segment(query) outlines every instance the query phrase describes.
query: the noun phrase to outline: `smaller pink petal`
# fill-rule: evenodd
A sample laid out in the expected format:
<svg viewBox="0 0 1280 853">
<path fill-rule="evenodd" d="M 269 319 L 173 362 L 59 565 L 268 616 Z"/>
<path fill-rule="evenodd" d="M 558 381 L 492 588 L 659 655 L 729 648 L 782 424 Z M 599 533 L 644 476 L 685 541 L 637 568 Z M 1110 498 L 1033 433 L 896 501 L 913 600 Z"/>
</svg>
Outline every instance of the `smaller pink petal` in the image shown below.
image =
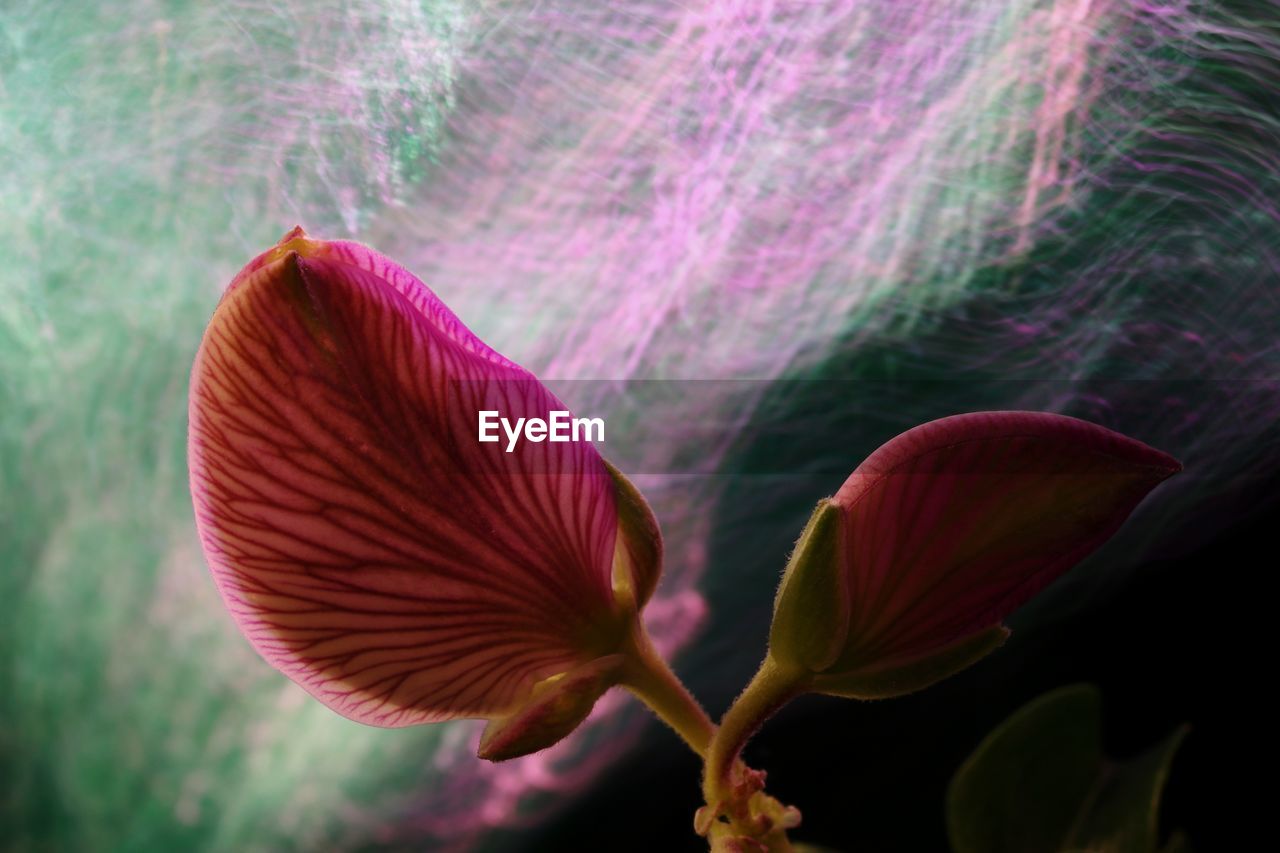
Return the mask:
<svg viewBox="0 0 1280 853">
<path fill-rule="evenodd" d="M 1108 540 L 1153 487 L 1182 468 L 1177 460 L 1134 439 L 1081 420 L 1044 412 L 984 412 L 944 418 L 916 427 L 887 442 L 857 468 L 831 501 L 843 512 L 842 545 L 844 593 L 848 603 L 848 630 L 832 671 L 849 671 L 915 660 L 1000 623 L 1013 610 Z"/>
</svg>

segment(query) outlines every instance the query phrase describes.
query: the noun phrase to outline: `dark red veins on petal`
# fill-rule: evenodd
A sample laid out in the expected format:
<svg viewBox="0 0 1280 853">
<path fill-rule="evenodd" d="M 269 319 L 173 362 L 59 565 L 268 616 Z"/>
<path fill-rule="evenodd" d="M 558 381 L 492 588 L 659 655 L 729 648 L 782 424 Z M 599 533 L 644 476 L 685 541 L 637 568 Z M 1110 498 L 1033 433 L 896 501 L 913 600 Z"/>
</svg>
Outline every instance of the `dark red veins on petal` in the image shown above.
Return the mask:
<svg viewBox="0 0 1280 853">
<path fill-rule="evenodd" d="M 1153 487 L 1182 468 L 1175 459 L 1138 441 L 1079 419 L 1038 412 L 984 412 L 944 418 L 909 430 L 876 450 L 850 477 L 832 500 L 845 512 L 844 552 L 850 615 L 848 636 L 839 668 L 917 657 L 995 624 L 1106 541 Z"/>
<path fill-rule="evenodd" d="M 190 407 L 190 477 L 202 542 L 220 591 L 244 633 L 265 658 L 339 713 L 363 722 L 390 726 L 507 712 L 533 682 L 594 658 L 614 626 L 610 579 L 617 519 L 611 478 L 596 450 L 585 442 L 523 444 L 515 454 L 477 441 L 477 410 L 498 409 L 513 419 L 565 408 L 533 376 L 479 342 L 418 280 L 361 246 L 357 264 L 339 250 L 286 255 L 239 276 L 215 314 L 194 365 Z"/>
</svg>

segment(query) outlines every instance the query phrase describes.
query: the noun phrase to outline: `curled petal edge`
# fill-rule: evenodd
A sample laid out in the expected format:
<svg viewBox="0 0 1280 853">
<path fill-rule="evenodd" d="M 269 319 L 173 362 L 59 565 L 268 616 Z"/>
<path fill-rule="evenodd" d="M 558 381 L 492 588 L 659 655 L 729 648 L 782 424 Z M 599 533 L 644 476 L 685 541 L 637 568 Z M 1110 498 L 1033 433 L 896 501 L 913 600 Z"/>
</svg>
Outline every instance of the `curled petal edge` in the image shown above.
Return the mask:
<svg viewBox="0 0 1280 853">
<path fill-rule="evenodd" d="M 554 745 L 572 733 L 588 716 L 602 694 L 617 683 L 619 673 L 625 662 L 623 654 L 613 654 L 584 664 L 570 671 L 544 680 L 535 685 L 528 700 L 511 714 L 491 720 L 483 732 L 477 754 L 480 758 L 495 762 L 505 761 L 531 754 Z"/>
</svg>

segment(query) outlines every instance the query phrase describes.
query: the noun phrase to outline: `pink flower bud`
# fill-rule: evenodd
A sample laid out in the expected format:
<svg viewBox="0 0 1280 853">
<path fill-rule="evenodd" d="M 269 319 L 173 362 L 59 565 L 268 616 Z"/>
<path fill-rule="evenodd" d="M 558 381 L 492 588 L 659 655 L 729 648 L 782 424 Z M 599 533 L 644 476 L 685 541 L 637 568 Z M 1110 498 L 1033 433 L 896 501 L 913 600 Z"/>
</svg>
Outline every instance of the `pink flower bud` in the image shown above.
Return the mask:
<svg viewBox="0 0 1280 853">
<path fill-rule="evenodd" d="M 885 443 L 857 468 L 833 498 L 820 504 L 801 540 L 780 588 L 771 640 L 771 654 L 782 665 L 810 673 L 813 691 L 868 698 L 910 692 L 957 671 L 1000 645 L 1007 633 L 999 623 L 1012 611 L 1109 539 L 1151 489 L 1182 468 L 1174 458 L 1132 439 L 1090 423 L 1056 414 L 1027 412 L 985 412 L 944 418 L 914 428 Z"/>
</svg>

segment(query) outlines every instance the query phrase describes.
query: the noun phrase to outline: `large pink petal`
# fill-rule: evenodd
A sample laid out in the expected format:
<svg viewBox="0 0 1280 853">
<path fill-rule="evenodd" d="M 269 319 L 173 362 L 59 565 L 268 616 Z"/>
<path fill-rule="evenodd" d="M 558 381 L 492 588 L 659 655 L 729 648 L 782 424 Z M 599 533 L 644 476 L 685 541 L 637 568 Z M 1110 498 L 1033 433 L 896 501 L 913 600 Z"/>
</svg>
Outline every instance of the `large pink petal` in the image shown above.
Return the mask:
<svg viewBox="0 0 1280 853">
<path fill-rule="evenodd" d="M 849 608 L 848 633 L 834 671 L 915 658 L 999 623 L 1006 615 L 1106 541 L 1154 486 L 1182 468 L 1172 457 L 1117 433 L 1080 420 L 1048 413 L 990 412 L 949 417 L 916 427 L 886 443 L 857 468 L 832 500 L 845 514 L 842 549 Z"/>
<path fill-rule="evenodd" d="M 199 530 L 217 585 L 243 632 L 265 658 L 335 710 L 358 721 L 387 726 L 505 713 L 520 701 L 533 683 L 611 652 L 622 622 L 610 587 L 617 526 L 613 478 L 589 443 L 521 443 L 515 453 L 477 441 L 477 410 L 496 409 L 512 419 L 567 409 L 530 374 L 478 341 L 416 277 L 362 246 L 307 240 L 297 232 L 245 268 L 225 294 L 202 343 L 193 372 L 190 402 L 190 470 Z"/>
</svg>

